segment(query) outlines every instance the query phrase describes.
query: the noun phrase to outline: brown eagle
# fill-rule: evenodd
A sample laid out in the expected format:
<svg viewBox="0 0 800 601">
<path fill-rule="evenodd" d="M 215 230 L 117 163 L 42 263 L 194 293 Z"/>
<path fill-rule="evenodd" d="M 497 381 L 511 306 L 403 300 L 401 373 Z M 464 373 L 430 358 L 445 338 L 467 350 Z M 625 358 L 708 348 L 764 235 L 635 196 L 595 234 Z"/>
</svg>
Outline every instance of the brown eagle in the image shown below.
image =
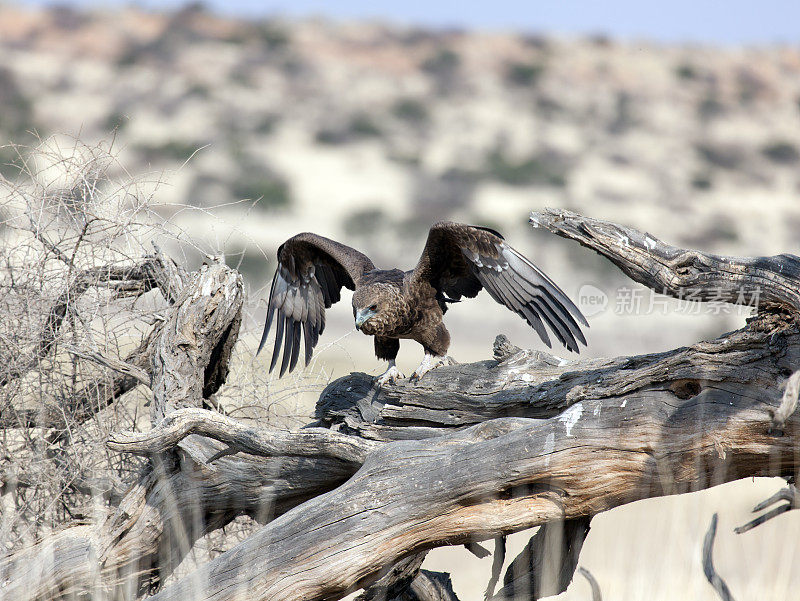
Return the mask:
<svg viewBox="0 0 800 601">
<path fill-rule="evenodd" d="M 301 233 L 285 241 L 277 250 L 278 265 L 271 287 L 265 326 L 257 353 L 263 347 L 277 312 L 277 328 L 270 372 L 275 368 L 283 344 L 280 376 L 296 367 L 303 337 L 307 366 L 325 325 L 325 310 L 339 300 L 342 286 L 354 291 L 352 302 L 356 329 L 373 336 L 376 356 L 389 362 L 388 370 L 376 379 L 380 386 L 403 376 L 395 366 L 400 339 L 413 339 L 423 346 L 426 355 L 411 379 L 418 379 L 436 366 L 453 361 L 446 355 L 450 342 L 450 336 L 442 321 L 449 303 L 458 302 L 462 297 L 473 298 L 483 287 L 494 300 L 523 317 L 547 345 L 551 346 L 545 323 L 567 349 L 579 353 L 578 342 L 587 343 L 577 321 L 589 327 L 586 319 L 561 289 L 531 262 L 505 242 L 502 235 L 490 228 L 440 221 L 431 227 L 420 261 L 412 271 L 377 269 L 369 258 L 357 250 L 313 233 Z"/>
</svg>

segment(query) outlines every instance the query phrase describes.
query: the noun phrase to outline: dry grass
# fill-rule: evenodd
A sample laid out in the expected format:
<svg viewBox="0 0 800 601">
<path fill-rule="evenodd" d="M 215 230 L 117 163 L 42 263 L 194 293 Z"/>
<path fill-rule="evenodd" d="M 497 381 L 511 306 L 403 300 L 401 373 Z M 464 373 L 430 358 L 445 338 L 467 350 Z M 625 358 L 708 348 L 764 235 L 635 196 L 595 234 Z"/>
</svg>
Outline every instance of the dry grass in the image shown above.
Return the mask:
<svg viewBox="0 0 800 601">
<path fill-rule="evenodd" d="M 165 219 L 154 195 L 160 180 L 132 178 L 115 157 L 113 141 L 90 147 L 76 140 L 49 138 L 34 148 L 14 147 L 21 173 L 12 181 L 0 178 L 0 367 L 0 551 L 5 554 L 33 544 L 53 530 L 98 519 L 107 508 L 117 503 L 143 467 L 143 460 L 108 451 L 104 445 L 110 431 L 148 428 L 150 389 L 133 384 L 113 393 L 121 374 L 100 365 L 94 356 L 122 362 L 140 347 L 165 314 L 169 302 L 160 291 L 135 279 L 118 278 L 164 247 L 184 260 L 207 253 L 170 219 Z M 266 401 L 266 379 L 251 361 L 239 360 L 231 381 L 239 383 L 226 387 L 223 405 L 236 417 L 265 419 L 277 413 Z"/>
</svg>

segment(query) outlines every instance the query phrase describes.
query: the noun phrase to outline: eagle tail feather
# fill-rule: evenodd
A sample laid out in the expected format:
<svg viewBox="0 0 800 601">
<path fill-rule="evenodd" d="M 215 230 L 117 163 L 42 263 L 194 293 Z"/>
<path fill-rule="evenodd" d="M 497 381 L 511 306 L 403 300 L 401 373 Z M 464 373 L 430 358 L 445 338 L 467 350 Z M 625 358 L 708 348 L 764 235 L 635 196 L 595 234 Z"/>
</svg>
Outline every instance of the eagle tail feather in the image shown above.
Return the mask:
<svg viewBox="0 0 800 601">
<path fill-rule="evenodd" d="M 274 346 L 269 372 L 271 373 L 276 366 L 282 345 L 285 323 L 285 319 L 282 315 L 278 320 Z"/>
<path fill-rule="evenodd" d="M 294 323 L 291 317 L 287 316 L 285 319 L 286 324 L 285 331 L 283 357 L 281 363 L 281 369 L 280 367 L 279 377 L 283 377 L 286 372 L 292 351 L 293 334 L 292 332 Z"/>
</svg>

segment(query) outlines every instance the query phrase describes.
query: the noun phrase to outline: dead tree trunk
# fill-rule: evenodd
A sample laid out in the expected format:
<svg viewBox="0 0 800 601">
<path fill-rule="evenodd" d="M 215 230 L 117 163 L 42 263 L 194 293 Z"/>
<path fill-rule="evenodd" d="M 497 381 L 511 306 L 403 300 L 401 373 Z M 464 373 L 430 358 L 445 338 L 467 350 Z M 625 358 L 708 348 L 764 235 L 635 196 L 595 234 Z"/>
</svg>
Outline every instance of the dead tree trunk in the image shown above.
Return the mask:
<svg viewBox="0 0 800 601">
<path fill-rule="evenodd" d="M 225 365 L 208 366 L 215 349 L 231 348 L 235 318 L 220 302 L 216 314 L 209 299 L 196 310 L 215 327 L 186 343 L 186 330 L 170 319 L 158 347 L 165 374 L 153 374 L 156 413 L 150 432 L 115 434 L 108 443 L 113 449 L 152 456 L 154 468 L 108 520 L 114 529 L 80 527 L 0 563 L 0 576 L 16 593 L 2 598 L 54 597 L 57 591 L 112 591 L 132 599 L 162 576 L 154 557 L 165 553 L 172 564 L 203 531 L 219 526 L 236 513 L 255 513 L 266 489 L 270 489 L 277 516 L 245 541 L 152 597 L 159 600 L 194 599 L 336 599 L 387 576 L 386 589 L 418 568 L 413 562 L 390 573 L 399 562 L 438 546 L 471 543 L 546 524 L 563 524 L 572 541 L 558 567 L 556 588 L 535 578 L 530 598 L 563 590 L 569 580 L 592 515 L 643 498 L 683 493 L 754 475 L 793 476 L 800 464 L 798 416 L 785 408 L 782 385 L 800 366 L 800 334 L 797 317 L 800 295 L 800 259 L 790 255 L 759 259 L 719 257 L 673 248 L 646 234 L 564 211 L 533 215 L 532 221 L 593 249 L 615 262 L 634 280 L 676 297 L 722 300 L 757 305 L 758 313 L 744 328 L 713 340 L 662 353 L 627 357 L 565 361 L 544 353 L 516 349 L 499 339 L 494 360 L 437 369 L 415 385 L 405 382 L 377 390 L 367 375 L 355 374 L 332 383 L 319 398 L 315 427 L 290 433 L 251 428 L 199 408 L 203 394 L 224 380 Z M 532 540 L 529 557 L 520 559 L 500 594 L 519 589 L 526 572 L 540 570 L 542 544 Z M 87 576 L 76 565 L 94 555 L 103 568 Z M 202 298 L 203 285 L 198 280 L 181 298 Z M 407 585 L 424 591 L 424 571 Z M 230 272 L 211 266 L 220 279 L 232 283 Z M 197 500 L 184 507 L 182 493 L 190 489 Z M 196 313 L 177 309 L 175 320 Z M 170 351 L 169 334 L 179 337 Z M 179 366 L 169 367 L 178 352 Z"/>
</svg>

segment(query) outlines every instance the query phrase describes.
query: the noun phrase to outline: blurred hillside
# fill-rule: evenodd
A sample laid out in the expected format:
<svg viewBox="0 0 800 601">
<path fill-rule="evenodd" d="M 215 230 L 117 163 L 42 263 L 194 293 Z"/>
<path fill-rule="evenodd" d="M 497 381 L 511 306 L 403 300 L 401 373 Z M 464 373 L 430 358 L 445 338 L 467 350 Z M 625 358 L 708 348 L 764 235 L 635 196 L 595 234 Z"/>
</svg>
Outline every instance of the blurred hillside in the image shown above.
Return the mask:
<svg viewBox="0 0 800 601">
<path fill-rule="evenodd" d="M 235 21 L 191 7 L 166 15 L 130 9 L 87 13 L 59 7 L 40 11 L 5 6 L 0 13 L 0 139 L 26 146 L 52 134 L 109 143 L 128 172 L 161 183 L 156 194 L 164 216 L 178 222 L 206 246 L 206 252 L 224 252 L 257 291 L 271 274 L 275 247 L 289 235 L 306 229 L 340 238 L 368 252 L 379 266 L 413 267 L 430 224 L 437 219 L 456 219 L 496 227 L 575 296 L 582 283 L 600 285 L 609 296 L 627 280 L 592 254 L 526 225 L 529 211 L 548 206 L 563 207 L 642 228 L 672 243 L 721 253 L 766 254 L 791 251 L 800 240 L 800 49 L 787 47 L 736 49 L 620 43 L 605 38 L 573 39 L 497 33 L 432 31 L 367 23 L 341 24 L 319 21 Z M 654 330 L 645 318 L 636 320 L 603 314 L 593 321 L 590 354 L 616 354 L 622 344 L 635 351 L 658 350 L 735 327 L 738 318 L 668 315 Z M 481 349 L 460 353 L 463 359 L 485 357 L 494 332 L 519 330 L 517 319 L 493 309 L 489 299 L 477 300 L 481 323 L 464 334 Z M 13 179 L 21 162 L 15 148 L 2 147 L 2 174 Z M 476 321 L 469 303 L 452 312 L 455 323 Z M 331 315 L 347 332 L 350 318 L 347 310 Z M 537 344 L 531 333 L 523 330 L 519 344 Z"/>
</svg>

